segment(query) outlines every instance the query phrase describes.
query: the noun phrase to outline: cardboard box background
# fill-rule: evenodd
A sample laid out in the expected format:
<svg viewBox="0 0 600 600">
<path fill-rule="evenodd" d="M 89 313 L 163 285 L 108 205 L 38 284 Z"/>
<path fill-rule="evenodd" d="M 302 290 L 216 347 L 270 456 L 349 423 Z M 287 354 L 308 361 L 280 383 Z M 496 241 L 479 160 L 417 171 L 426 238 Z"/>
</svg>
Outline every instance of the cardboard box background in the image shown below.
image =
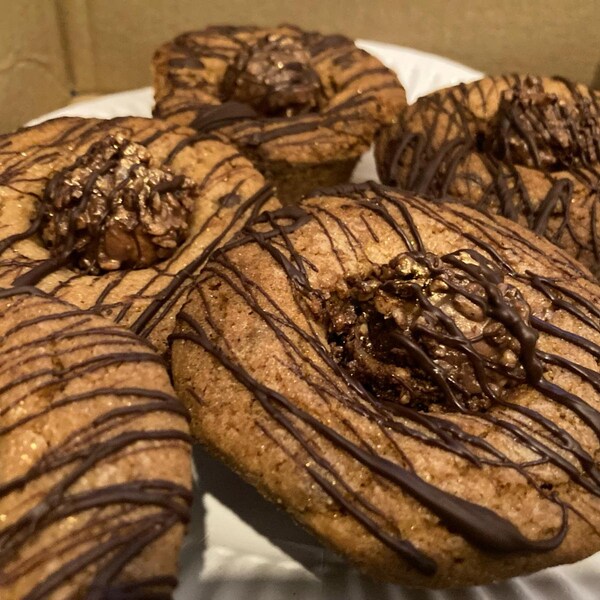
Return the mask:
<svg viewBox="0 0 600 600">
<path fill-rule="evenodd" d="M 0 132 L 8 130 L 21 124 L 36 115 L 68 103 L 71 97 L 72 81 L 67 70 L 65 49 L 63 45 L 58 16 L 53 2 L 34 0 L 0 0 Z"/>
<path fill-rule="evenodd" d="M 309 28 L 390 42 L 444 55 L 489 73 L 516 71 L 557 74 L 600 87 L 600 3 L 596 0 L 530 0 L 471 1 L 467 0 L 310 0 L 291 2 L 267 0 L 78 0 L 0 0 L 0 130 L 7 130 L 38 114 L 65 104 L 70 90 L 78 94 L 105 93 L 148 85 L 150 81 L 149 61 L 155 47 L 178 32 L 217 23 L 243 23 L 274 24 L 287 21 Z"/>
</svg>

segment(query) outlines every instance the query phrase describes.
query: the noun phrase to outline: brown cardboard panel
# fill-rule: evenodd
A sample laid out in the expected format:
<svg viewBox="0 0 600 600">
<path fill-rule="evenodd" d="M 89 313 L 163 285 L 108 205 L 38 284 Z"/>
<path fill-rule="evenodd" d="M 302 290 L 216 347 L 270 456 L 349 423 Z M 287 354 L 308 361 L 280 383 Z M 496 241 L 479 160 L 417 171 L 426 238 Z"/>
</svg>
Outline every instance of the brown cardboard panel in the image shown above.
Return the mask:
<svg viewBox="0 0 600 600">
<path fill-rule="evenodd" d="M 600 87 L 600 2 L 593 0 L 570 2 L 563 0 L 503 0 L 474 2 L 469 0 L 302 0 L 291 2 L 269 0 L 101 0 L 0 0 L 0 132 L 8 130 L 37 115 L 67 103 L 71 89 L 81 93 L 103 93 L 150 84 L 150 60 L 155 47 L 178 32 L 217 23 L 240 23 L 275 24 L 288 21 L 308 28 L 391 42 L 444 55 L 487 72 L 524 71 L 562 75 Z"/>
<path fill-rule="evenodd" d="M 71 86 L 67 73 L 59 26 L 54 4 L 45 0 L 0 0 L 0 132 L 8 131 L 22 124 L 33 117 L 61 106 L 69 101 Z"/>
<path fill-rule="evenodd" d="M 179 32 L 216 23 L 240 23 L 275 24 L 288 21 L 306 27 L 401 44 L 447 56 L 488 72 L 523 71 L 562 75 L 590 84 L 600 73 L 600 4 L 597 0 L 579 0 L 573 3 L 562 0 L 503 0 L 474 2 L 469 0 L 309 0 L 293 2 L 270 0 L 229 0 L 225 2 L 204 0 L 58 0 L 67 23 L 69 46 L 77 90 L 81 92 L 106 92 L 146 85 L 150 82 L 149 61 L 155 46 Z"/>
</svg>

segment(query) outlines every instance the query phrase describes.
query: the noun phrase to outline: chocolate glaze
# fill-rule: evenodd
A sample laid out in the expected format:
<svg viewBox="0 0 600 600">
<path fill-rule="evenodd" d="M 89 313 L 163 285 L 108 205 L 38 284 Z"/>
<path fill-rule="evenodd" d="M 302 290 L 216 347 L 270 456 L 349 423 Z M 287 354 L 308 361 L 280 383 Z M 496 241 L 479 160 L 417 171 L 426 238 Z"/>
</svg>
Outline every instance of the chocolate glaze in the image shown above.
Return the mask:
<svg viewBox="0 0 600 600">
<path fill-rule="evenodd" d="M 44 556 L 35 556 L 27 560 L 18 558 L 32 537 L 50 526 L 89 511 L 99 510 L 95 525 L 101 529 L 84 539 L 80 530 L 72 539 L 74 555 L 43 580 L 36 582 L 24 597 L 30 600 L 44 600 L 84 570 L 90 569 L 90 580 L 83 584 L 86 598 L 100 600 L 119 597 L 169 599 L 177 582 L 174 577 L 149 574 L 147 579 L 123 578 L 122 572 L 147 546 L 160 538 L 176 525 L 187 523 L 192 496 L 190 490 L 170 481 L 154 479 L 136 480 L 90 489 L 79 486 L 86 473 L 101 462 L 134 450 L 134 444 L 159 442 L 189 446 L 192 440 L 184 430 L 148 428 L 146 422 L 137 423 L 144 416 L 155 412 L 185 417 L 185 411 L 175 396 L 154 388 L 99 387 L 74 394 L 65 391 L 54 403 L 39 403 L 34 410 L 20 411 L 16 409 L 22 403 L 26 406 L 32 395 L 49 393 L 56 384 L 66 385 L 71 378 L 92 374 L 112 363 L 132 362 L 141 364 L 149 357 L 157 357 L 149 349 L 147 353 L 131 350 L 131 343 L 139 344 L 135 335 L 114 326 L 88 328 L 83 325 L 91 319 L 89 313 L 66 305 L 63 313 L 53 309 L 60 301 L 48 297 L 35 288 L 0 289 L 0 301 L 7 310 L 15 311 L 33 302 L 50 305 L 41 318 L 20 323 L 4 333 L 3 340 L 9 348 L 3 351 L 3 365 L 12 365 L 35 352 L 37 356 L 57 357 L 52 343 L 67 340 L 70 354 L 86 347 L 90 334 L 94 334 L 95 359 L 80 362 L 67 372 L 19 369 L 28 373 L 0 389 L 0 436 L 36 427 L 34 423 L 52 410 L 69 405 L 74 407 L 108 396 L 122 397 L 124 403 L 102 414 L 78 431 L 74 431 L 60 443 L 48 446 L 43 455 L 18 477 L 7 477 L 0 485 L 0 499 L 33 483 L 39 478 L 60 471 L 61 475 L 50 488 L 39 495 L 34 506 L 8 525 L 0 524 L 0 587 L 6 590 L 36 567 L 36 561 L 60 560 L 50 548 Z M 11 338 L 21 335 L 23 328 L 44 333 L 33 338 L 32 344 L 15 346 Z M 128 338 L 129 350 L 102 354 L 103 345 L 113 346 L 120 337 Z M 40 320 L 44 321 L 44 329 L 38 328 Z M 86 546 L 97 537 L 97 543 Z M 63 541 L 57 540 L 59 551 Z M 141 506 L 152 510 L 140 511 Z"/>
<path fill-rule="evenodd" d="M 212 356 L 252 393 L 264 412 L 266 422 L 274 421 L 303 449 L 297 463 L 331 499 L 363 525 L 367 531 L 425 575 L 436 573 L 436 562 L 420 550 L 370 502 L 365 491 L 354 490 L 312 441 L 315 435 L 371 473 L 411 496 L 435 515 L 446 528 L 486 552 L 506 554 L 550 551 L 560 546 L 568 530 L 571 507 L 532 467 L 550 463 L 584 491 L 600 497 L 600 473 L 597 463 L 576 437 L 535 409 L 513 403 L 511 389 L 527 385 L 582 420 L 600 437 L 600 412 L 587 400 L 560 386 L 560 377 L 546 378 L 549 367 L 561 366 L 600 391 L 599 375 L 571 359 L 543 352 L 537 343 L 541 335 L 571 340 L 586 352 L 595 352 L 595 345 L 576 333 L 578 323 L 600 330 L 600 313 L 592 301 L 571 287 L 540 274 L 522 271 L 502 258 L 497 242 L 487 242 L 496 225 L 483 217 L 467 216 L 448 205 L 442 210 L 373 183 L 323 190 L 326 200 L 264 214 L 249 222 L 240 234 L 212 256 L 192 297 L 203 306 L 201 320 L 192 315 L 189 303 L 177 318 L 181 326 L 171 338 L 177 343 L 197 345 Z M 425 481 L 409 461 L 380 456 L 365 440 L 355 441 L 361 430 L 347 429 L 334 419 L 325 423 L 277 389 L 270 388 L 231 351 L 229 335 L 212 312 L 211 291 L 221 284 L 238 297 L 282 345 L 281 359 L 327 407 L 333 402 L 387 431 L 413 438 L 483 468 L 515 470 L 539 496 L 559 507 L 561 522 L 546 539 L 527 539 L 512 522 L 482 505 L 465 500 Z M 334 291 L 311 287 L 310 275 L 316 268 L 299 248 L 305 224 L 315 222 L 331 244 L 331 257 L 345 273 L 344 261 L 321 216 L 334 217 L 326 198 L 337 197 L 352 211 L 360 209 L 365 223 L 389 226 L 403 252 L 389 265 L 373 265 L 373 273 L 344 280 Z M 436 390 L 439 406 L 424 410 L 384 393 L 372 383 L 382 372 L 376 368 L 365 378 L 364 370 L 352 367 L 336 346 L 350 343 L 347 322 L 356 325 L 357 317 L 391 306 L 373 299 L 379 290 L 394 298 L 393 308 L 401 308 L 396 325 L 373 330 L 389 337 L 382 343 L 363 330 L 365 350 L 381 364 L 399 352 L 406 372 L 404 384 L 395 383 L 410 394 L 415 380 L 428 381 Z M 235 258 L 244 245 L 258 245 L 288 278 L 296 304 L 310 325 L 300 324 L 279 302 L 277 296 L 247 275 Z M 413 217 L 420 212 L 465 239 L 465 247 L 444 256 L 433 256 Z M 468 433 L 452 415 L 464 415 L 505 433 L 537 458 L 516 463 L 490 440 Z M 524 298 L 519 288 L 540 290 L 556 311 L 565 310 L 576 320 L 572 330 L 564 330 L 546 321 Z M 356 256 L 366 257 L 363 238 L 340 219 L 337 225 Z M 517 231 L 498 227 L 498 236 L 515 240 L 521 250 L 537 257 L 539 251 Z M 486 324 L 493 335 L 487 343 L 468 326 L 471 319 Z M 459 225 L 446 218 L 450 214 L 459 215 L 482 235 L 463 234 Z M 568 281 L 573 277 L 574 263 L 556 261 L 555 269 Z M 511 350 L 512 358 L 502 362 L 492 343 Z M 448 362 L 438 347 L 463 359 Z M 450 310 L 447 303 L 458 300 L 461 310 Z M 484 397 L 485 405 L 468 401 L 475 396 Z"/>
<path fill-rule="evenodd" d="M 319 77 L 310 63 L 310 55 L 301 38 L 284 34 L 272 33 L 241 49 L 234 62 L 229 64 L 221 83 L 221 93 L 224 100 L 236 100 L 253 107 L 261 113 L 268 116 L 290 116 L 319 109 L 321 89 Z"/>
</svg>

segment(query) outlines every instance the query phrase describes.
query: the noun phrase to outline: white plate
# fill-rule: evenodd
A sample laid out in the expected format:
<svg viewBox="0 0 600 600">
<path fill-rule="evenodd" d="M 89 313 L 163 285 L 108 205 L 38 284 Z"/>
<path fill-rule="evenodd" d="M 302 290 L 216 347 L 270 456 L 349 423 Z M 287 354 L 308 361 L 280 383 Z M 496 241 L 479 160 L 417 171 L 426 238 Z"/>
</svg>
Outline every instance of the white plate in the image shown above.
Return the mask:
<svg viewBox="0 0 600 600">
<path fill-rule="evenodd" d="M 180 585 L 175 596 L 176 600 L 390 600 L 597 600 L 600 596 L 600 553 L 577 564 L 545 570 L 533 575 L 487 586 L 448 591 L 432 591 L 412 590 L 398 586 L 375 583 L 361 576 L 294 523 L 288 516 L 263 499 L 249 486 L 199 448 L 195 448 L 196 473 L 194 518 L 181 555 Z M 421 95 L 446 86 L 477 79 L 481 73 L 444 58 L 411 49 L 369 41 L 359 41 L 360 45 L 397 72 L 411 102 Z M 152 104 L 151 87 L 106 96 L 72 105 L 35 119 L 33 123 L 60 116 L 81 116 L 106 118 L 129 115 L 150 116 Z M 372 153 L 368 153 L 359 163 L 353 177 L 357 181 L 376 178 Z"/>
</svg>

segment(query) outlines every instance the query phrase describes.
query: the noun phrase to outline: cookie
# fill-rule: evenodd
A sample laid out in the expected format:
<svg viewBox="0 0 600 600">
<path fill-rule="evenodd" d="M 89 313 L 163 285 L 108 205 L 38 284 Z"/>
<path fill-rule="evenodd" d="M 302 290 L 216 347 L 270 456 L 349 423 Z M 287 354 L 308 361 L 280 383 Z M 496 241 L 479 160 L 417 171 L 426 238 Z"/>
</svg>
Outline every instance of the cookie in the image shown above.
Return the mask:
<svg viewBox="0 0 600 600">
<path fill-rule="evenodd" d="M 174 395 L 164 364 L 148 343 L 103 318 L 47 296 L 32 288 L 0 289 L 0 533 L 0 596 L 3 600 L 77 598 L 104 600 L 108 598 L 144 598 L 169 599 L 176 584 L 177 558 L 191 502 L 190 439 L 186 411 Z"/>
<path fill-rule="evenodd" d="M 598 208 L 600 181 L 600 95 L 585 86 L 562 79 L 513 75 L 501 77 L 488 77 L 470 84 L 462 84 L 425 96 L 403 112 L 398 123 L 382 131 L 376 142 L 376 162 L 381 181 L 429 197 L 447 197 L 514 220 L 542 235 L 577 258 L 596 274 L 600 273 L 600 258 Z"/>
<path fill-rule="evenodd" d="M 600 549 L 600 472 L 598 468 L 600 425 L 600 383 L 596 366 L 600 351 L 600 289 L 589 272 L 564 252 L 506 218 L 491 218 L 460 204 L 426 202 L 374 183 L 324 190 L 296 206 L 268 212 L 248 223 L 240 235 L 212 256 L 178 317 L 172 352 L 175 388 L 192 413 L 192 431 L 208 448 L 325 542 L 372 576 L 413 586 L 436 587 L 480 584 L 580 559 Z"/>
<path fill-rule="evenodd" d="M 232 233 L 245 218 L 269 202 L 278 204 L 262 177 L 236 149 L 217 138 L 150 119 L 124 118 L 109 120 L 62 118 L 0 137 L 0 286 L 31 285 L 83 308 L 91 308 L 151 341 L 161 352 L 174 325 L 174 317 L 185 296 L 190 274 L 200 268 L 211 251 Z"/>
<path fill-rule="evenodd" d="M 156 106 L 154 112 L 155 116 L 202 131 L 221 131 L 276 185 L 280 199 L 291 202 L 320 185 L 332 185 L 348 181 L 358 159 L 370 146 L 375 132 L 380 126 L 391 121 L 406 102 L 404 90 L 393 72 L 344 36 L 306 32 L 294 26 L 284 25 L 274 28 L 214 26 L 204 30 L 181 34 L 158 49 L 153 61 Z"/>
</svg>

